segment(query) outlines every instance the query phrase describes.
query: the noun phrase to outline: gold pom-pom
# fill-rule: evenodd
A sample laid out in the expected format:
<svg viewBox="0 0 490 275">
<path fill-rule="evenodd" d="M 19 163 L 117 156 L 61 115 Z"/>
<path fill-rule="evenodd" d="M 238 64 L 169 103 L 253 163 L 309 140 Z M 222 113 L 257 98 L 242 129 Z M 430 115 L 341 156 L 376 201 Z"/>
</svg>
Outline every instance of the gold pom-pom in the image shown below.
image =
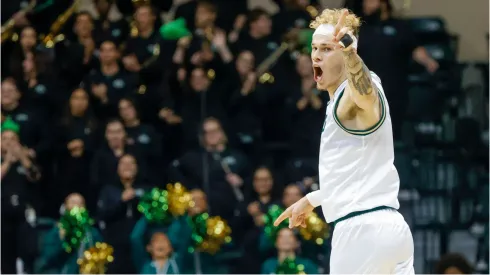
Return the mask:
<svg viewBox="0 0 490 275">
<path fill-rule="evenodd" d="M 106 270 L 106 265 L 114 261 L 113 254 L 113 247 L 107 244 L 108 243 L 103 243 L 97 242 L 94 247 L 89 248 L 88 250 L 84 251 L 83 256 L 77 260 L 79 266 L 79 270 L 80 274 L 104 274 Z"/>
<path fill-rule="evenodd" d="M 322 245 L 325 239 L 329 238 L 329 228 L 328 224 L 315 213 L 313 212 L 306 218 L 306 228 L 300 227 L 300 234 L 304 240 L 309 241 L 313 241 L 318 245 Z"/>
<path fill-rule="evenodd" d="M 175 216 L 181 216 L 185 214 L 190 206 L 192 200 L 191 195 L 184 186 L 180 183 L 173 184 L 167 184 L 168 200 L 170 213 Z"/>
<path fill-rule="evenodd" d="M 231 242 L 231 229 L 227 222 L 220 217 L 216 216 L 215 217 L 211 217 L 207 219 L 206 224 L 206 237 L 198 248 L 201 251 L 209 253 L 214 254 L 219 251 L 223 244 Z"/>
</svg>

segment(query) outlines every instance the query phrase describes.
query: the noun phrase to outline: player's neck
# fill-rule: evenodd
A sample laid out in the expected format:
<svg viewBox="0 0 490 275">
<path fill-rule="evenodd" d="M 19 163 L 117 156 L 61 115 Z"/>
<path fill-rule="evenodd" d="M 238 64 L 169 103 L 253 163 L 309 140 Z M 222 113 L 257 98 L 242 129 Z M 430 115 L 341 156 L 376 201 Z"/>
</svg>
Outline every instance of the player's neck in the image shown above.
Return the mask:
<svg viewBox="0 0 490 275">
<path fill-rule="evenodd" d="M 340 85 L 347 79 L 347 77 L 344 72 L 342 74 L 338 79 L 338 80 L 333 83 L 333 84 L 328 87 L 327 86 L 327 90 L 329 94 L 330 99 L 333 99 L 335 94 L 335 93 Z"/>
</svg>

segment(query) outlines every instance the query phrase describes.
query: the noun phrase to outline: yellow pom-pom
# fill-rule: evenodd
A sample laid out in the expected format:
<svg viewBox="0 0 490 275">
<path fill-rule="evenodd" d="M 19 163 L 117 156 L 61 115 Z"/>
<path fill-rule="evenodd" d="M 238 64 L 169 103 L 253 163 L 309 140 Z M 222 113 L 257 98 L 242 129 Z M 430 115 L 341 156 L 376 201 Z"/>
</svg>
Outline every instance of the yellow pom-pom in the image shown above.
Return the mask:
<svg viewBox="0 0 490 275">
<path fill-rule="evenodd" d="M 214 254 L 219 251 L 223 244 L 231 242 L 231 235 L 230 237 L 232 231 L 230 227 L 225 220 L 220 217 L 216 216 L 215 217 L 211 217 L 207 219 L 206 224 L 206 237 L 202 244 L 197 248 L 201 251 L 209 253 Z"/>
<path fill-rule="evenodd" d="M 106 265 L 114 261 L 113 254 L 113 247 L 107 244 L 108 243 L 103 243 L 97 242 L 94 247 L 90 248 L 83 253 L 83 257 L 78 259 L 77 262 L 79 266 L 79 270 L 80 274 L 104 274 L 106 270 Z"/>
<path fill-rule="evenodd" d="M 316 213 L 312 212 L 306 219 L 306 228 L 300 227 L 300 234 L 304 240 L 308 241 L 312 241 L 319 245 L 322 245 L 325 239 L 329 238 L 329 228 L 328 224 L 323 221 Z"/>
<path fill-rule="evenodd" d="M 189 207 L 192 200 L 190 193 L 187 190 L 181 183 L 176 183 L 174 184 L 167 184 L 168 199 L 169 209 L 170 213 L 175 216 L 180 216 L 184 215 Z"/>
</svg>

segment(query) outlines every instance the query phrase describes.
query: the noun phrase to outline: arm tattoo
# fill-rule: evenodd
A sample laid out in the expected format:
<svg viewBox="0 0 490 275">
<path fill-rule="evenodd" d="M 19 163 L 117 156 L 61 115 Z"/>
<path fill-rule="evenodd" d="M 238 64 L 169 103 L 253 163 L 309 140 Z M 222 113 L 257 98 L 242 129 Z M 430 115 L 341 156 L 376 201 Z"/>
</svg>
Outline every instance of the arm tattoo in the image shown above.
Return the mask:
<svg viewBox="0 0 490 275">
<path fill-rule="evenodd" d="M 344 52 L 344 59 L 346 62 L 347 75 L 349 83 L 360 95 L 370 95 L 373 91 L 372 83 L 371 78 L 371 74 L 369 70 L 360 57 L 353 50 L 348 52 Z"/>
</svg>

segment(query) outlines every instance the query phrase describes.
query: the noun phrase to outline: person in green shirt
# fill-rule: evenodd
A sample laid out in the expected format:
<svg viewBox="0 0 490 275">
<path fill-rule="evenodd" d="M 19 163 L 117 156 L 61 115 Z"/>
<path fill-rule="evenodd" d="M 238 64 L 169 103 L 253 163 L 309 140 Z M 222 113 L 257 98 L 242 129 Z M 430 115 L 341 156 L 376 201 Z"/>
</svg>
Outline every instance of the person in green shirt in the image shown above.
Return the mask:
<svg viewBox="0 0 490 275">
<path fill-rule="evenodd" d="M 195 189 L 190 191 L 193 202 L 186 215 L 174 221 L 170 227 L 168 233 L 169 237 L 177 255 L 181 261 L 182 270 L 179 271 L 183 274 L 227 274 L 227 267 L 222 263 L 223 255 L 218 252 L 215 256 L 205 252 L 196 251 L 192 252 L 188 250 L 192 243 L 192 217 L 207 212 L 208 207 L 206 194 L 201 190 Z"/>
<path fill-rule="evenodd" d="M 142 274 L 179 274 L 180 272 L 179 265 L 177 261 L 177 257 L 173 251 L 172 245 L 169 239 L 165 233 L 160 231 L 152 232 L 150 241 L 148 245 L 146 245 L 145 235 L 149 231 L 147 220 L 143 218 L 138 221 L 133 230 L 130 238 L 131 242 L 131 251 L 135 268 Z"/>
<path fill-rule="evenodd" d="M 76 261 L 83 256 L 84 251 L 94 246 L 98 242 L 102 242 L 102 236 L 96 228 L 90 227 L 87 231 L 79 247 L 70 253 L 66 252 L 63 247 L 63 242 L 66 232 L 57 223 L 45 236 L 43 246 L 41 247 L 40 256 L 37 261 L 36 268 L 37 269 L 36 273 L 49 274 L 79 274 L 79 267 Z M 82 195 L 76 193 L 72 193 L 66 197 L 64 205 L 65 211 L 69 211 L 75 207 L 85 207 L 85 201 Z"/>
<path fill-rule="evenodd" d="M 299 268 L 297 273 L 306 274 L 318 274 L 318 266 L 314 264 L 311 260 L 304 258 L 298 257 L 296 252 L 300 246 L 300 242 L 292 230 L 288 228 L 284 228 L 279 231 L 276 239 L 275 246 L 277 250 L 277 257 L 270 258 L 263 263 L 261 273 L 264 274 L 276 274 L 278 267 L 287 259 L 293 260 Z"/>
</svg>

